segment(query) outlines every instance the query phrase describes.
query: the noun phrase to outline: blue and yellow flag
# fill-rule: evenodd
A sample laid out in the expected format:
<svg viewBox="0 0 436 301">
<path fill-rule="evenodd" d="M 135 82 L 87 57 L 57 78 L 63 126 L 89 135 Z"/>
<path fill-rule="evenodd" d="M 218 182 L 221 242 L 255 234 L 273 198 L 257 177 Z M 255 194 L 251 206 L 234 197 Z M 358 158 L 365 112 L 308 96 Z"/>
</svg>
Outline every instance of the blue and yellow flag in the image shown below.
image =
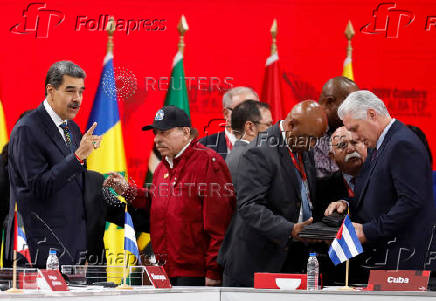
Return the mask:
<svg viewBox="0 0 436 301">
<path fill-rule="evenodd" d="M 111 172 L 118 172 L 124 174 L 127 172 L 127 167 L 124 146 L 121 123 L 120 118 L 116 93 L 113 62 L 113 54 L 109 51 L 104 60 L 104 64 L 99 86 L 97 90 L 92 109 L 89 118 L 87 128 L 89 129 L 95 121 L 98 125 L 94 131 L 94 135 L 102 135 L 103 139 L 100 147 L 91 154 L 87 161 L 88 169 L 96 171 L 105 174 Z M 104 90 L 105 86 L 110 88 Z"/>
<path fill-rule="evenodd" d="M 105 174 L 112 172 L 117 172 L 124 175 L 127 175 L 127 168 L 124 145 L 116 92 L 113 62 L 113 53 L 109 50 L 104 60 L 103 70 L 90 115 L 87 128 L 91 127 L 94 121 L 98 124 L 93 134 L 102 135 L 102 142 L 100 148 L 96 149 L 88 158 L 87 163 L 88 169 L 96 171 Z M 124 262 L 124 229 L 112 223 L 106 222 L 106 227 L 104 237 L 104 242 L 106 253 L 107 265 L 123 266 L 131 264 L 135 261 L 134 257 L 129 259 L 127 263 Z M 122 269 L 114 268 L 116 269 L 108 269 L 108 280 L 116 283 L 120 283 L 122 278 Z M 145 241 L 149 242 L 149 235 L 142 232 L 141 236 L 146 236 Z"/>
</svg>

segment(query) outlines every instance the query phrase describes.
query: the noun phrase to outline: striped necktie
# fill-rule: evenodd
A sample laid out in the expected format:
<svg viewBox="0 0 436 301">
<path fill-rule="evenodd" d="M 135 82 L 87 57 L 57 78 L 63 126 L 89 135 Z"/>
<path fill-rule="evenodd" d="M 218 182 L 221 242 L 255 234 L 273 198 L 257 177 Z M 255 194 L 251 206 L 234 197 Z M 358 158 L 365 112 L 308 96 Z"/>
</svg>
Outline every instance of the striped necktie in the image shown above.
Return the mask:
<svg viewBox="0 0 436 301">
<path fill-rule="evenodd" d="M 72 142 L 72 138 L 71 133 L 68 126 L 66 121 L 60 125 L 60 127 L 64 132 L 65 136 L 65 140 L 66 144 L 69 148 L 71 152 L 74 152 Z"/>
</svg>

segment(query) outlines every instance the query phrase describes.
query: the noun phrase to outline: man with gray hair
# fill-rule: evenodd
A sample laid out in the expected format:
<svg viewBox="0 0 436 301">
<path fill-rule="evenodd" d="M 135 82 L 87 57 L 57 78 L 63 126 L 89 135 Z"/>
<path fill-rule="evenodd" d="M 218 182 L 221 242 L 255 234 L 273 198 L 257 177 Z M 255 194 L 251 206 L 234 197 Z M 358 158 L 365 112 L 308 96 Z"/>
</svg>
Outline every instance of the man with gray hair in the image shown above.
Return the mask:
<svg viewBox="0 0 436 301">
<path fill-rule="evenodd" d="M 231 124 L 231 120 L 232 110 L 237 106 L 243 102 L 248 99 L 259 101 L 258 95 L 252 88 L 241 86 L 237 86 L 227 91 L 223 96 L 223 101 L 222 99 L 223 107 L 222 111 L 225 121 L 225 130 L 221 132 L 203 137 L 199 142 L 205 146 L 211 148 L 219 154 L 225 159 L 227 155 L 232 149 L 234 144 L 237 139 L 232 132 Z"/>
<path fill-rule="evenodd" d="M 345 126 L 358 139 L 364 142 L 368 147 L 373 148 L 369 152 L 362 182 L 357 184 L 359 192 L 356 196 L 355 201 L 350 202 L 350 215 L 356 230 L 357 236 L 364 245 L 366 257 L 365 267 L 369 269 L 377 268 L 382 269 L 422 270 L 430 268 L 430 260 L 426 260 L 430 254 L 431 239 L 433 230 L 432 225 L 436 220 L 436 212 L 433 197 L 432 172 L 428 153 L 417 136 L 401 122 L 392 118 L 382 100 L 369 91 L 362 90 L 350 94 L 338 109 L 338 114 Z M 335 210 L 346 204 L 335 204 Z"/>
<path fill-rule="evenodd" d="M 85 173 L 86 169 L 85 160 L 100 145 L 101 137 L 93 134 L 97 122 L 82 136 L 78 125 L 73 121 L 80 108 L 83 96 L 85 73 L 79 66 L 69 61 L 60 61 L 53 64 L 46 75 L 45 88 L 45 100 L 34 110 L 19 120 L 12 131 L 8 150 L 9 154 L 10 198 L 12 209 L 17 201 L 18 211 L 22 214 L 25 232 L 33 265 L 39 268 L 45 268 L 47 257 L 53 250 L 57 251 L 60 265 L 80 264 L 85 257 L 87 248 L 86 215 L 84 199 Z M 7 229 L 12 230 L 10 224 Z"/>
</svg>

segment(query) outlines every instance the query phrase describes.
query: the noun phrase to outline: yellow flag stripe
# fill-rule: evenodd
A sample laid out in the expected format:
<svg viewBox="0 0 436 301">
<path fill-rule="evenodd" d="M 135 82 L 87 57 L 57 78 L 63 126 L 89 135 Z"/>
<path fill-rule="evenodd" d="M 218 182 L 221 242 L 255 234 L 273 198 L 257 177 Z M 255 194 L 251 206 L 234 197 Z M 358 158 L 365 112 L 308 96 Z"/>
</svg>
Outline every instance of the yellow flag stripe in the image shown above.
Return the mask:
<svg viewBox="0 0 436 301">
<path fill-rule="evenodd" d="M 0 101 L 0 153 L 3 148 L 5 144 L 9 141 L 9 138 L 6 125 L 5 116 L 3 106 L 1 100 Z"/>
<path fill-rule="evenodd" d="M 103 134 L 101 143 L 100 148 L 96 149 L 88 158 L 87 164 L 89 170 L 93 170 L 104 174 L 111 172 L 127 172 L 127 165 L 126 161 L 124 145 L 123 141 L 122 134 L 121 122 L 119 120 L 117 123 L 104 134 Z"/>
<path fill-rule="evenodd" d="M 344 62 L 343 71 L 343 76 L 348 78 L 354 81 L 354 76 L 353 71 L 351 58 L 348 58 L 348 56 Z"/>
</svg>

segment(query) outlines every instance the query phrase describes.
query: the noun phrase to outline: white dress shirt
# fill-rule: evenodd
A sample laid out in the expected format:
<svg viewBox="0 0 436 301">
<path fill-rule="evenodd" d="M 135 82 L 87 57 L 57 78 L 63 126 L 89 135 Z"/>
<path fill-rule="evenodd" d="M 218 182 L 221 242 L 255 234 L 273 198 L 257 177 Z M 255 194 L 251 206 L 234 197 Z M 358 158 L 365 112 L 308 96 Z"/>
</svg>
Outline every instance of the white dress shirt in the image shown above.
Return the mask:
<svg viewBox="0 0 436 301">
<path fill-rule="evenodd" d="M 64 141 L 66 141 L 66 139 L 65 134 L 63 130 L 60 126 L 66 120 L 62 120 L 57 113 L 56 113 L 48 102 L 46 98 L 43 103 L 45 109 L 47 113 L 48 113 L 52 120 L 55 124 Z"/>
</svg>

